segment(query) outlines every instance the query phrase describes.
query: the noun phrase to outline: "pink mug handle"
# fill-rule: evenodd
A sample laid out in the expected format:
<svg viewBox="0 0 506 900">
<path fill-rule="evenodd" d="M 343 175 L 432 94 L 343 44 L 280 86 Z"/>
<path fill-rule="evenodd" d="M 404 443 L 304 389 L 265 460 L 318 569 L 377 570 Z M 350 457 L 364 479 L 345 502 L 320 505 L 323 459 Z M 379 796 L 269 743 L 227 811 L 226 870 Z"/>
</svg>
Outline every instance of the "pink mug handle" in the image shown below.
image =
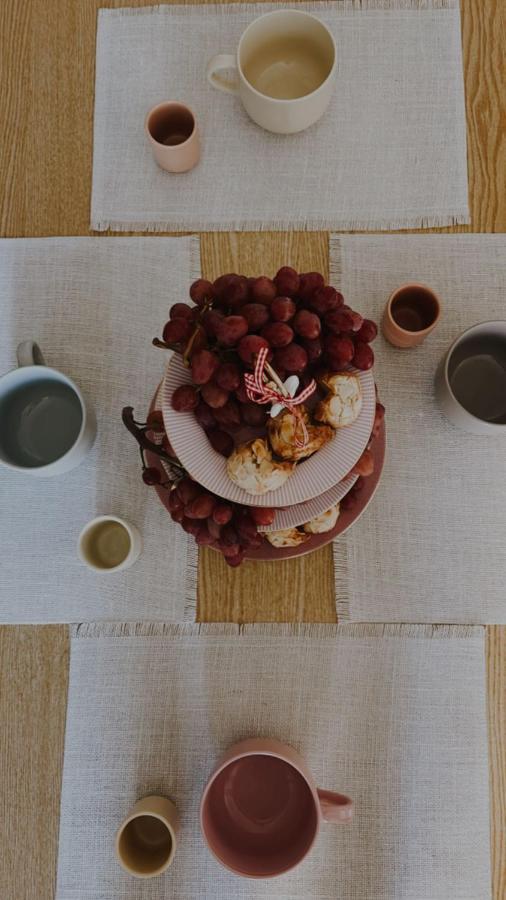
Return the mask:
<svg viewBox="0 0 506 900">
<path fill-rule="evenodd" d="M 351 822 L 353 815 L 353 801 L 347 796 L 318 788 L 317 792 L 320 803 L 320 808 L 324 821 L 333 824 L 345 824 Z"/>
</svg>

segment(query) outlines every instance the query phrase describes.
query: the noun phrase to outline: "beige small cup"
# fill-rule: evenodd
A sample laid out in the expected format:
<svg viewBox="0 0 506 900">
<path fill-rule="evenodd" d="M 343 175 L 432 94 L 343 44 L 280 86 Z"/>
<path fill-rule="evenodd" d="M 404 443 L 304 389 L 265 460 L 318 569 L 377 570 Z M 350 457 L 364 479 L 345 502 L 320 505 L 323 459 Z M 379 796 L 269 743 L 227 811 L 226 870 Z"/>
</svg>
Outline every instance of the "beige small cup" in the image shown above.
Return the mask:
<svg viewBox="0 0 506 900">
<path fill-rule="evenodd" d="M 432 290 L 423 284 L 410 283 L 402 285 L 391 294 L 386 305 L 382 320 L 382 331 L 385 339 L 395 347 L 406 349 L 421 344 L 438 323 L 441 313 L 441 305 L 438 297 Z"/>
<path fill-rule="evenodd" d="M 122 867 L 130 874 L 139 878 L 149 878 L 162 874 L 171 864 L 175 855 L 179 822 L 178 811 L 171 801 L 161 796 L 152 795 L 137 801 L 130 813 L 120 826 L 116 836 L 115 847 L 118 860 Z"/>
<path fill-rule="evenodd" d="M 142 550 L 142 538 L 138 529 L 123 519 L 112 515 L 104 515 L 91 520 L 82 530 L 78 539 L 78 554 L 82 562 L 95 571 L 104 574 L 116 573 L 130 567 L 138 558 Z"/>
<path fill-rule="evenodd" d="M 155 160 L 162 169 L 172 173 L 183 173 L 189 171 L 200 161 L 200 138 L 194 115 L 188 107 L 178 102 L 172 101 L 166 101 L 155 106 L 148 112 L 145 121 L 145 131 L 150 142 Z"/>
</svg>

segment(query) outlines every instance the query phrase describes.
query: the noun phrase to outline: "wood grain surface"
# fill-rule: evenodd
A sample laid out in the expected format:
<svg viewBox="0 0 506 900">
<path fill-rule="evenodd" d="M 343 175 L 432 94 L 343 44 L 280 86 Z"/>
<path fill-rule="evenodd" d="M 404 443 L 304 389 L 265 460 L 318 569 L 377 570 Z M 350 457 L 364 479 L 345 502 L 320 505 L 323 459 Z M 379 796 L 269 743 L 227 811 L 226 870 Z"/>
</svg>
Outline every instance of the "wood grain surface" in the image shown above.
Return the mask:
<svg viewBox="0 0 506 900">
<path fill-rule="evenodd" d="M 147 6 L 154 0 L 0 0 L 0 235 L 8 237 L 89 234 L 96 13 L 99 6 Z M 2 765 L 0 800 L 2 851 L 0 863 L 0 897 L 4 900 L 45 900 L 53 897 L 57 849 L 58 813 L 68 672 L 68 632 L 64 626 L 0 628 L 0 757 Z M 506 232 L 506 0 L 461 0 L 468 136 L 471 227 L 447 230 Z M 331 552 L 327 548 L 308 557 L 279 564 L 250 564 L 233 573 L 211 552 L 202 554 L 199 575 L 199 619 L 203 621 L 335 621 Z M 211 276 L 234 269 L 249 274 L 272 271 L 282 263 L 327 272 L 327 234 L 203 234 L 202 239 L 203 272 Z M 487 629 L 493 900 L 506 899 L 506 626 Z"/>
</svg>

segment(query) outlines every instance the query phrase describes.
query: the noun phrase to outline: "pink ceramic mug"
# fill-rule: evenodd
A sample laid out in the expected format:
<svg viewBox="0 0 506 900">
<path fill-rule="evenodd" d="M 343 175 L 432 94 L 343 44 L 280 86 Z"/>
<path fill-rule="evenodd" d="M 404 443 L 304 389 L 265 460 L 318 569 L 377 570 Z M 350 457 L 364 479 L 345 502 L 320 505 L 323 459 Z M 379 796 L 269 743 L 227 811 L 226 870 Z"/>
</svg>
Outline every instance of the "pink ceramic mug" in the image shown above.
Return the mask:
<svg viewBox="0 0 506 900">
<path fill-rule="evenodd" d="M 208 847 L 220 863 L 236 874 L 252 878 L 266 878 L 281 875 L 298 865 L 311 850 L 323 821 L 338 824 L 351 822 L 353 810 L 352 800 L 345 796 L 316 788 L 306 763 L 294 749 L 276 740 L 254 738 L 238 743 L 229 748 L 219 762 L 205 788 L 200 807 L 201 828 Z"/>
</svg>

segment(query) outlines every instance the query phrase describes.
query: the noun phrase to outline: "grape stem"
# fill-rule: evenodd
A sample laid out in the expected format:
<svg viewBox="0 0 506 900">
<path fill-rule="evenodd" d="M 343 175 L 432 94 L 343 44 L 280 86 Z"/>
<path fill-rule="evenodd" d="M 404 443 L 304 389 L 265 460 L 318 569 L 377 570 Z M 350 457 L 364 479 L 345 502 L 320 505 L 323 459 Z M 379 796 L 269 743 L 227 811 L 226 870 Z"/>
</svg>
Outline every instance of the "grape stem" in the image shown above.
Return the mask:
<svg viewBox="0 0 506 900">
<path fill-rule="evenodd" d="M 175 480 L 184 476 L 187 472 L 182 465 L 165 451 L 162 446 L 155 443 L 146 436 L 147 426 L 140 427 L 138 423 L 134 419 L 132 407 L 124 407 L 122 411 L 122 422 L 135 439 L 140 447 L 142 460 L 144 466 L 144 458 L 143 451 L 148 450 L 167 462 L 171 468 L 175 475 Z"/>
<path fill-rule="evenodd" d="M 183 353 L 183 363 L 188 369 L 190 366 L 190 354 L 197 335 L 201 328 L 201 324 L 203 315 L 212 308 L 212 299 L 207 299 L 200 310 L 194 331 L 190 337 Z"/>
</svg>

